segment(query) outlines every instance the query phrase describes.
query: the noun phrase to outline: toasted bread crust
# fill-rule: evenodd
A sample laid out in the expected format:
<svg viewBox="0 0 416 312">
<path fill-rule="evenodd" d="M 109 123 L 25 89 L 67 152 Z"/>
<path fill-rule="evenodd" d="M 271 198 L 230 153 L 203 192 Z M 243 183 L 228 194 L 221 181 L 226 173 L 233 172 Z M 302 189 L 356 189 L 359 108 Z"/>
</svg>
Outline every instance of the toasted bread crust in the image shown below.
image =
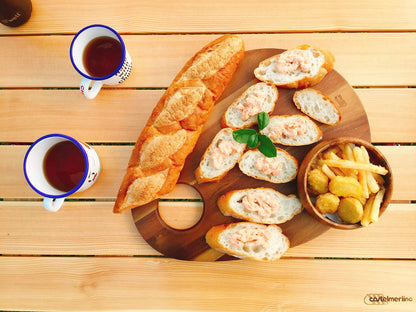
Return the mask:
<svg viewBox="0 0 416 312">
<path fill-rule="evenodd" d="M 244 44 L 240 37 L 232 35 L 225 35 L 208 44 L 193 56 L 176 76 L 171 84 L 158 102 L 137 141 L 131 155 L 126 173 L 120 187 L 114 207 L 113 212 L 117 213 L 143 205 L 173 190 L 188 154 L 193 150 L 205 122 L 215 102 L 224 90 L 242 59 L 244 54 Z M 171 142 L 159 147 L 148 142 L 156 136 L 163 136 L 162 140 L 167 139 L 177 140 L 180 135 L 174 135 L 185 130 L 186 135 L 181 137 L 181 145 Z M 158 161 L 148 161 L 144 169 L 142 162 L 142 155 L 148 152 L 143 148 L 148 149 L 161 157 L 155 156 Z"/>
</svg>

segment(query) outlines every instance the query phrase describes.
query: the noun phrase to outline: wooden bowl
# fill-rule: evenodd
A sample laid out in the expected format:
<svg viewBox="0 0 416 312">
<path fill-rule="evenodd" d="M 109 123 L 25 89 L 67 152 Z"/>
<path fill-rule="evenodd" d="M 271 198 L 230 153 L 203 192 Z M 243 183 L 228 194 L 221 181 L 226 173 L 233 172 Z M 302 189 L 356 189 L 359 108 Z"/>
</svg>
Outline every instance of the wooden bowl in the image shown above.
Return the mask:
<svg viewBox="0 0 416 312">
<path fill-rule="evenodd" d="M 374 146 L 370 143 L 361 139 L 350 137 L 339 137 L 320 142 L 307 154 L 300 166 L 298 175 L 297 184 L 300 199 L 303 205 L 310 215 L 320 222 L 329 226 L 339 229 L 356 229 L 362 227 L 360 223 L 352 224 L 343 223 L 341 220 L 336 221 L 334 217 L 331 219 L 324 215 L 316 209 L 312 200 L 313 196 L 309 194 L 307 183 L 307 177 L 312 165 L 319 154 L 330 148 L 342 143 L 353 143 L 358 146 L 364 146 L 367 150 L 369 154 L 371 163 L 377 165 L 383 166 L 388 170 L 388 174 L 382 177 L 385 179 L 384 186 L 386 190 L 380 210 L 379 217 L 383 214 L 391 200 L 393 188 L 393 178 L 391 168 L 383 154 Z"/>
</svg>

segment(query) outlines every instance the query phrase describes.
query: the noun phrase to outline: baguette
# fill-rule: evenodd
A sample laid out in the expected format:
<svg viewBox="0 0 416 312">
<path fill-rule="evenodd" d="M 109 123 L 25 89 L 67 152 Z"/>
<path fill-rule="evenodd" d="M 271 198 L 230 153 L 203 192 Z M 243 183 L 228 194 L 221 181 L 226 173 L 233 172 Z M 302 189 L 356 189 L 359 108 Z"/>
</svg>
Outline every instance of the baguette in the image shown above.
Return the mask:
<svg viewBox="0 0 416 312">
<path fill-rule="evenodd" d="M 233 35 L 225 35 L 210 43 L 203 48 L 192 57 L 174 79 L 157 104 L 139 137 L 132 152 L 125 175 L 119 190 L 113 211 L 117 213 L 143 205 L 172 191 L 178 179 L 186 158 L 193 149 L 211 109 L 229 82 L 244 54 L 244 44 L 240 37 Z"/>
<path fill-rule="evenodd" d="M 215 226 L 210 229 L 205 236 L 207 244 L 212 248 L 219 251 L 239 258 L 243 258 L 260 261 L 271 261 L 279 259 L 288 249 L 290 244 L 288 238 L 282 234 L 281 228 L 276 225 L 266 225 L 249 222 L 238 222 L 236 223 L 224 224 Z"/>
<path fill-rule="evenodd" d="M 272 141 L 274 143 L 290 146 L 300 146 L 314 143 L 322 139 L 323 134 L 319 127 L 309 118 L 303 115 L 283 115 L 281 116 L 273 116 L 271 117 L 268 125 L 262 130 L 259 132 L 269 137 Z"/>
<path fill-rule="evenodd" d="M 235 129 L 251 127 L 257 123 L 257 114 L 263 111 L 269 114 L 273 112 L 278 96 L 278 90 L 274 85 L 270 85 L 262 82 L 251 86 L 231 104 L 223 115 L 221 121 L 221 127 L 229 127 Z"/>
<path fill-rule="evenodd" d="M 294 92 L 293 101 L 296 107 L 300 110 L 305 114 L 314 119 L 322 123 L 330 125 L 334 125 L 339 123 L 341 119 L 341 113 L 337 107 L 334 101 L 328 96 L 320 91 L 311 88 L 308 88 Z"/>
<path fill-rule="evenodd" d="M 233 139 L 233 130 L 230 128 L 224 128 L 218 132 L 205 152 L 198 167 L 195 171 L 195 176 L 198 183 L 211 182 L 219 181 L 226 173 L 234 167 L 243 154 L 247 144 L 239 143 Z"/>
<path fill-rule="evenodd" d="M 270 158 L 266 157 L 259 150 L 248 150 L 239 161 L 239 167 L 242 172 L 247 175 L 254 178 L 274 183 L 286 183 L 296 178 L 298 167 L 298 161 L 287 152 L 281 149 L 277 148 L 277 153 L 276 157 Z"/>
<path fill-rule="evenodd" d="M 294 49 L 289 50 L 260 62 L 259 66 L 254 71 L 255 77 L 260 80 L 265 82 L 274 84 L 280 87 L 287 88 L 303 88 L 315 85 L 321 81 L 333 68 L 335 57 L 328 51 L 315 48 L 309 45 L 302 45 Z"/>
<path fill-rule="evenodd" d="M 217 204 L 221 212 L 226 216 L 231 216 L 235 218 L 247 221 L 268 224 L 280 224 L 288 221 L 301 212 L 303 207 L 296 195 L 292 195 L 286 196 L 270 188 L 265 188 L 261 187 L 257 188 L 237 190 L 230 191 L 219 197 Z"/>
</svg>

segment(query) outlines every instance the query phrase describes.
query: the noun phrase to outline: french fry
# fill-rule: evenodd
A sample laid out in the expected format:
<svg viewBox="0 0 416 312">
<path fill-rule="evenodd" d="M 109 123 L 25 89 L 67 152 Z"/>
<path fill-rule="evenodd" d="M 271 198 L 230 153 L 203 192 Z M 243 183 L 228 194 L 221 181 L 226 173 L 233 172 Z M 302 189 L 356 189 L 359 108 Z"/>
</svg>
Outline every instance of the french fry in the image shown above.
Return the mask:
<svg viewBox="0 0 416 312">
<path fill-rule="evenodd" d="M 363 217 L 361 221 L 361 225 L 365 227 L 366 227 L 371 223 L 370 219 L 371 207 L 373 206 L 374 200 L 375 195 L 371 195 L 373 196 L 370 196 L 366 203 L 364 207 Z"/>
<path fill-rule="evenodd" d="M 373 204 L 371 208 L 370 215 L 370 221 L 373 222 L 377 222 L 379 217 L 379 213 L 382 201 L 385 193 L 385 189 L 381 189 L 376 195 L 374 198 L 374 200 Z"/>
<path fill-rule="evenodd" d="M 326 159 L 322 162 L 330 167 L 337 167 L 341 169 L 351 169 L 364 170 L 372 172 L 383 175 L 387 174 L 388 172 L 384 167 L 376 165 L 374 165 L 370 163 L 358 163 L 353 161 L 340 159 L 339 160 L 335 159 Z"/>
<path fill-rule="evenodd" d="M 363 188 L 363 197 L 368 199 L 369 195 L 368 178 L 367 176 L 369 172 L 368 172 L 364 170 L 358 170 L 358 179 Z M 354 157 L 356 161 L 361 163 L 365 163 L 363 153 L 360 147 L 354 146 L 353 150 L 352 151 Z"/>
<path fill-rule="evenodd" d="M 378 174 L 372 173 L 373 176 L 376 181 L 379 185 L 384 185 L 385 181 L 383 177 L 382 176 Z"/>
<path fill-rule="evenodd" d="M 354 150 L 355 146 L 354 144 L 344 144 L 343 155 L 343 159 L 349 160 L 353 161 L 354 159 L 353 148 Z"/>
<path fill-rule="evenodd" d="M 368 189 L 369 189 L 371 193 L 377 193 L 380 189 L 380 188 L 372 173 L 370 172 L 366 172 L 367 178 Z"/>
<path fill-rule="evenodd" d="M 323 164 L 321 169 L 328 177 L 329 178 L 331 179 L 335 178 L 336 174 L 325 164 Z"/>
</svg>

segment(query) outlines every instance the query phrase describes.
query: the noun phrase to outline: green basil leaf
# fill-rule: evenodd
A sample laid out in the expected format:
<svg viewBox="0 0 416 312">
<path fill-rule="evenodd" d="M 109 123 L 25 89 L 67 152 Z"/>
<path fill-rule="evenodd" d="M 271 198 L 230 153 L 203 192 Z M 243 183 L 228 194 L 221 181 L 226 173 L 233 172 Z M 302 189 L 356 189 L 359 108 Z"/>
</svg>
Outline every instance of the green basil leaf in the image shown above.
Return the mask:
<svg viewBox="0 0 416 312">
<path fill-rule="evenodd" d="M 250 136 L 255 135 L 257 136 L 257 132 L 253 129 L 238 129 L 240 130 L 236 130 L 232 133 L 234 140 L 238 142 L 239 143 L 248 143 Z"/>
<path fill-rule="evenodd" d="M 258 134 L 256 133 L 254 134 L 252 134 L 249 138 L 247 143 L 248 143 L 249 148 L 253 148 L 257 147 L 258 143 L 259 143 Z"/>
<path fill-rule="evenodd" d="M 258 137 L 260 144 L 258 148 L 261 153 L 267 157 L 276 157 L 277 153 L 276 147 L 270 139 L 270 138 L 264 135 L 260 134 Z"/>
<path fill-rule="evenodd" d="M 260 112 L 257 116 L 257 118 L 259 130 L 262 130 L 268 125 L 269 121 L 269 116 L 268 114 L 264 112 Z"/>
</svg>

